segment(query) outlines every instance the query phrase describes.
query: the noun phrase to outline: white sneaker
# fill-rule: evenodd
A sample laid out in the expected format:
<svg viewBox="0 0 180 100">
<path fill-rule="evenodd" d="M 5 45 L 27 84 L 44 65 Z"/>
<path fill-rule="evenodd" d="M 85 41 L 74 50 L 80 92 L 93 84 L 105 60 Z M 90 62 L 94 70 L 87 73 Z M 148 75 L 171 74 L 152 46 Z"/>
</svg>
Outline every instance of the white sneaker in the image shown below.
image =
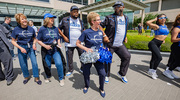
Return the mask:
<svg viewBox="0 0 180 100">
<path fill-rule="evenodd" d="M 61 87 L 64 86 L 64 79 L 60 80 L 60 83 L 59 83 Z"/>
<path fill-rule="evenodd" d="M 174 79 L 173 75 L 172 77 L 171 75 L 171 71 L 169 70 L 167 70 L 163 72 L 163 76 L 164 75 L 169 78 L 172 79 Z"/>
<path fill-rule="evenodd" d="M 67 75 L 65 76 L 70 76 L 72 73 L 73 72 L 69 72 L 65 74 Z"/>
<path fill-rule="evenodd" d="M 105 79 L 105 83 L 109 83 L 109 77 L 106 76 Z"/>
<path fill-rule="evenodd" d="M 180 67 L 176 67 L 176 71 L 177 69 L 180 73 Z"/>
<path fill-rule="evenodd" d="M 147 73 L 154 79 L 157 79 L 158 75 L 157 76 L 156 70 L 152 69 L 149 69 L 149 71 Z M 155 77 L 156 77 L 157 78 L 155 78 Z"/>
<path fill-rule="evenodd" d="M 152 76 L 151 74 L 152 79 L 156 79 L 155 80 L 157 79 L 157 75 L 156 72 L 152 72 Z"/>
<path fill-rule="evenodd" d="M 152 69 L 149 69 L 147 73 L 150 75 L 152 75 Z"/>
<path fill-rule="evenodd" d="M 46 78 L 45 81 L 45 83 L 47 83 L 51 82 L 51 79 L 50 78 Z"/>
<path fill-rule="evenodd" d="M 180 78 L 180 77 L 176 76 L 173 72 L 172 70 L 171 72 L 171 76 L 177 79 Z"/>
<path fill-rule="evenodd" d="M 118 73 L 120 72 L 117 73 L 120 78 L 124 83 L 128 83 L 128 81 L 126 77 L 127 76 L 122 76 Z"/>
</svg>

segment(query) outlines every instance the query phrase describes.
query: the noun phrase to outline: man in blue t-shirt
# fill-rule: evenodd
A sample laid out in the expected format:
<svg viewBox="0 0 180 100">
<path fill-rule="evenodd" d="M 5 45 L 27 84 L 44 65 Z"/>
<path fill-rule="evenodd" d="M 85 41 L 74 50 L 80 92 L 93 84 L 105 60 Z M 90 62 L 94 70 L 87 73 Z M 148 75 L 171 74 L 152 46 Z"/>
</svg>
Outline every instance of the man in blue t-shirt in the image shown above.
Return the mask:
<svg viewBox="0 0 180 100">
<path fill-rule="evenodd" d="M 127 80 L 125 76 L 127 72 L 129 65 L 131 56 L 124 44 L 123 42 L 127 43 L 127 39 L 126 35 L 128 26 L 128 17 L 123 14 L 124 5 L 121 1 L 117 1 L 113 6 L 115 13 L 108 16 L 107 15 L 105 19 L 102 23 L 101 21 L 101 26 L 104 28 L 106 28 L 105 32 L 108 37 L 110 41 L 109 43 L 105 43 L 105 44 L 109 49 L 109 51 L 113 54 L 114 52 L 118 55 L 121 60 L 120 69 L 118 73 L 117 73 L 118 75 L 124 83 L 127 83 Z M 105 68 L 107 75 L 107 77 L 105 79 L 105 83 L 107 83 L 109 82 L 110 70 L 110 64 L 105 64 Z"/>
<path fill-rule="evenodd" d="M 78 19 L 79 12 L 78 14 L 79 8 L 76 6 L 72 6 L 70 9 L 70 16 L 66 17 L 62 19 L 59 25 L 59 30 L 60 34 L 63 38 L 65 42 L 66 55 L 67 61 L 67 66 L 69 67 L 68 74 L 67 72 L 66 76 L 70 76 L 72 74 L 73 70 L 73 59 L 74 49 L 77 49 L 79 57 L 83 52 L 84 51 L 76 46 L 76 42 L 83 31 L 84 29 L 83 23 L 80 19 L 79 17 Z M 81 61 L 81 65 L 80 72 L 82 72 L 82 65 L 83 65 Z M 62 31 L 63 29 L 63 33 Z"/>
</svg>

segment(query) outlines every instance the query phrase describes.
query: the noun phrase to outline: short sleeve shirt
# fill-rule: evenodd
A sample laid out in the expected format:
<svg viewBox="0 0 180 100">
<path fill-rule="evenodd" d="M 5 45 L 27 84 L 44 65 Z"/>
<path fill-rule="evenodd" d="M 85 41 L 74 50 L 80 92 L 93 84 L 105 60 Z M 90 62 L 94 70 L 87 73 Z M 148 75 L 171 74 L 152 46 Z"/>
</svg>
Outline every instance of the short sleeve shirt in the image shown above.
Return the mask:
<svg viewBox="0 0 180 100">
<path fill-rule="evenodd" d="M 78 40 L 80 40 L 80 41 L 85 43 L 85 47 L 90 48 L 94 46 L 97 48 L 95 49 L 99 49 L 99 48 L 103 41 L 103 34 L 101 30 L 95 31 L 90 28 L 88 29 L 87 29 L 84 31 L 82 33 Z"/>
<path fill-rule="evenodd" d="M 53 26 L 52 28 L 47 28 L 49 27 L 42 26 L 39 30 L 38 34 L 37 39 L 43 42 L 44 43 L 49 45 L 53 43 L 54 40 L 58 41 L 56 40 L 60 39 L 60 37 L 59 32 L 57 27 Z"/>
<path fill-rule="evenodd" d="M 13 37 L 11 38 L 17 39 L 17 43 L 19 44 L 26 45 L 28 43 L 33 44 L 33 38 L 37 37 L 36 36 L 34 29 L 32 27 L 28 26 L 25 28 L 20 27 L 22 26 L 17 26 L 17 28 L 16 26 L 12 32 L 11 36 Z"/>
</svg>

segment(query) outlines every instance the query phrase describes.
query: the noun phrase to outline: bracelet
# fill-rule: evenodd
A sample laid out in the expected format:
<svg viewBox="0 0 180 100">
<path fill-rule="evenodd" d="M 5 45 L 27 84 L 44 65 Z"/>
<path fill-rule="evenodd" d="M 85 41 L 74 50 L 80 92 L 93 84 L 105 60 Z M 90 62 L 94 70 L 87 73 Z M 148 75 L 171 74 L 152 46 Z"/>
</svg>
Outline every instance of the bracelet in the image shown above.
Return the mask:
<svg viewBox="0 0 180 100">
<path fill-rule="evenodd" d="M 106 37 L 106 35 L 102 36 L 105 37 Z"/>
</svg>

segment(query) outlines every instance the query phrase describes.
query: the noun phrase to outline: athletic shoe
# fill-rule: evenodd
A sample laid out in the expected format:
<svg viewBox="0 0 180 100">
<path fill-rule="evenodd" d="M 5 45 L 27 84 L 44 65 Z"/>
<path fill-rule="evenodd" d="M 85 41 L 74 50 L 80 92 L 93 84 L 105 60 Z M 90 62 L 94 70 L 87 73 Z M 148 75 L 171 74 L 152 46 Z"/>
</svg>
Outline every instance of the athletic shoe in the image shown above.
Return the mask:
<svg viewBox="0 0 180 100">
<path fill-rule="evenodd" d="M 50 78 L 46 78 L 45 81 L 45 83 L 47 83 L 51 82 L 51 79 Z"/>
<path fill-rule="evenodd" d="M 171 72 L 171 76 L 175 78 L 176 79 L 180 78 L 180 77 L 176 76 L 173 72 L 172 70 Z"/>
<path fill-rule="evenodd" d="M 152 74 L 152 69 L 149 69 L 147 73 L 151 76 Z"/>
<path fill-rule="evenodd" d="M 117 73 L 120 78 L 124 83 L 128 83 L 128 81 L 126 77 L 127 76 L 122 76 L 118 73 L 120 72 Z"/>
<path fill-rule="evenodd" d="M 109 77 L 106 76 L 105 78 L 105 82 L 106 84 L 109 83 Z"/>
<path fill-rule="evenodd" d="M 73 72 L 69 72 L 65 74 L 67 75 L 65 76 L 70 76 L 72 73 Z"/>
<path fill-rule="evenodd" d="M 169 78 L 172 79 L 174 79 L 173 75 L 172 77 L 171 75 L 171 71 L 169 70 L 167 70 L 163 72 L 163 76 L 164 75 Z"/>
<path fill-rule="evenodd" d="M 64 79 L 60 80 L 60 83 L 59 83 L 61 87 L 64 86 Z"/>
<path fill-rule="evenodd" d="M 156 79 L 155 80 L 157 79 L 157 75 L 156 72 L 152 72 L 152 76 L 151 74 L 152 79 Z"/>
<path fill-rule="evenodd" d="M 14 82 L 12 80 L 7 80 L 7 86 L 9 86 Z"/>
<path fill-rule="evenodd" d="M 176 67 L 176 71 L 177 69 L 180 73 L 180 67 Z"/>
<path fill-rule="evenodd" d="M 147 72 L 153 79 L 157 79 L 158 75 L 156 74 L 156 70 L 152 69 L 148 69 L 150 70 Z"/>
</svg>

